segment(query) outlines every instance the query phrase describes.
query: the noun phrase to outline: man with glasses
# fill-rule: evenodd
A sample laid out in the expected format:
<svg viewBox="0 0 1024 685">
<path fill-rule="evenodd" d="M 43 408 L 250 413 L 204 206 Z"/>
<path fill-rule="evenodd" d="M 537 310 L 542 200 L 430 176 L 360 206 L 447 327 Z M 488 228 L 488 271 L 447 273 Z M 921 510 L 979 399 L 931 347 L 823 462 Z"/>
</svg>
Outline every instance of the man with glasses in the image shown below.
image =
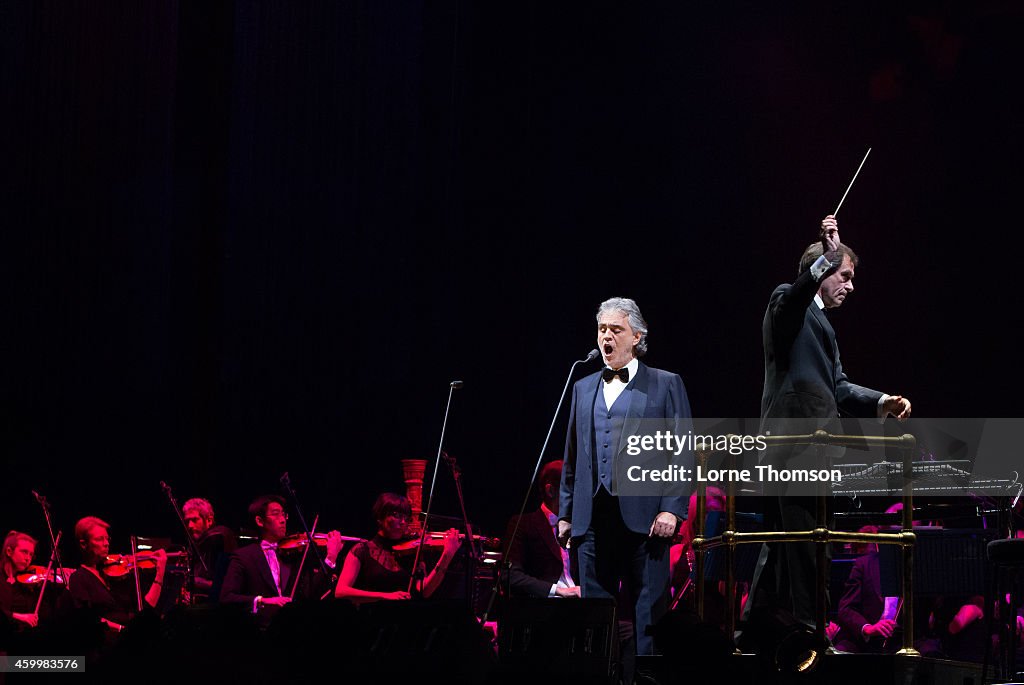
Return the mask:
<svg viewBox="0 0 1024 685">
<path fill-rule="evenodd" d="M 330 579 L 324 579 L 315 560 L 307 559 L 306 572 L 311 572 L 313 577 L 296 578 L 301 554 L 289 555 L 279 554 L 278 545 L 287 535 L 287 515 L 284 498 L 274 495 L 264 495 L 253 501 L 248 508 L 249 516 L 259 533 L 259 542 L 241 548 L 231 556 L 219 598 L 222 603 L 247 605 L 257 618 L 257 625 L 266 629 L 278 609 L 291 601 L 293 587 L 297 584 L 294 594 L 296 598 L 317 599 L 329 588 Z M 334 568 L 343 544 L 339 531 L 328 533 L 326 563 L 329 568 Z"/>
</svg>

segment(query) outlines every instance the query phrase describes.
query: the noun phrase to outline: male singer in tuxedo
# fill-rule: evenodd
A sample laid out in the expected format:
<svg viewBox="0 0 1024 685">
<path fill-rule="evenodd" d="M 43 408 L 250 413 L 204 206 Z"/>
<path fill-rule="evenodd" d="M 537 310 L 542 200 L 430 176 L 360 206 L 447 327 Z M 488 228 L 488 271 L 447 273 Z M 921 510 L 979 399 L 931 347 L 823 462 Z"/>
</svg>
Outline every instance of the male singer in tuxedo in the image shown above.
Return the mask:
<svg viewBox="0 0 1024 685">
<path fill-rule="evenodd" d="M 558 513 L 560 509 L 559 492 L 563 461 L 557 460 L 545 464 L 541 470 L 538 487 L 542 501 L 540 507 L 520 517 L 514 517 L 509 521 L 505 539 L 512 541 L 509 549 L 510 575 L 509 582 L 511 593 L 515 596 L 542 598 L 578 598 L 581 594 L 580 586 L 575 582 L 569 551 L 557 543 Z M 518 529 L 513 539 L 512 534 L 518 518 Z"/>
<path fill-rule="evenodd" d="M 691 412 L 682 379 L 675 374 L 648 367 L 637 359 L 646 352 L 648 327 L 634 300 L 614 297 L 602 303 L 597 313 L 597 343 L 607 367 L 574 384 L 560 491 L 559 538 L 578 548 L 582 598 L 617 597 L 621 581 L 635 609 L 636 654 L 653 654 L 653 639 L 646 632 L 666 610 L 669 592 L 669 544 L 686 512 L 688 491 L 681 485 L 620 496 L 619 490 L 629 485 L 623 475 L 627 457 L 627 438 L 655 425 L 685 436 Z"/>
<path fill-rule="evenodd" d="M 800 260 L 797 279 L 791 284 L 779 285 L 772 294 L 763 321 L 762 332 L 765 366 L 760 429 L 762 434 L 810 433 L 817 428 L 832 428 L 839 415 L 863 418 L 893 416 L 904 421 L 911 413 L 911 401 L 901 396 L 892 396 L 850 382 L 842 368 L 835 333 L 824 311 L 840 307 L 854 289 L 853 282 L 858 258 L 854 252 L 840 241 L 836 218 L 830 215 L 823 219 L 818 241 L 807 247 Z M 778 543 L 764 546 L 756 570 L 749 605 L 784 610 L 811 627 L 814 623 L 815 554 L 813 543 Z M 765 530 L 812 530 L 815 526 L 815 500 L 811 497 L 765 498 Z M 768 460 L 792 460 L 811 456 L 811 451 L 782 453 L 778 450 L 765 453 Z M 787 463 L 773 463 L 784 468 Z"/>
<path fill-rule="evenodd" d="M 257 618 L 257 624 L 265 629 L 278 610 L 289 602 L 301 554 L 289 557 L 278 554 L 278 543 L 287 536 L 287 515 L 283 498 L 273 495 L 257 497 L 249 506 L 249 516 L 259 533 L 260 541 L 237 550 L 230 559 L 220 595 L 220 603 L 245 605 Z M 312 570 L 312 583 L 305 570 L 295 596 L 315 600 L 330 587 L 330 579 L 323 578 L 312 550 L 304 568 Z M 328 533 L 325 564 L 331 569 L 335 568 L 343 543 L 339 531 Z"/>
</svg>

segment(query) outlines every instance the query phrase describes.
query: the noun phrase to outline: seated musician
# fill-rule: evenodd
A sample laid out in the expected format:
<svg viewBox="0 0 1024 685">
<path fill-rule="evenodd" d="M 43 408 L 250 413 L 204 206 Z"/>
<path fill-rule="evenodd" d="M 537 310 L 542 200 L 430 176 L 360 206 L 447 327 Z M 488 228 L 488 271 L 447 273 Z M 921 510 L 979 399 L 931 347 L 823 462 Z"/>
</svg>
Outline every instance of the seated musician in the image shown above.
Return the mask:
<svg viewBox="0 0 1024 685">
<path fill-rule="evenodd" d="M 697 492 L 693 492 L 689 498 L 687 519 L 681 523 L 673 545 L 669 548 L 670 560 L 670 575 L 672 588 L 682 588 L 691 573 L 695 557 L 692 544 L 697 532 L 693 527 L 697 517 Z M 714 486 L 708 486 L 706 493 L 705 513 L 716 512 L 724 512 L 726 508 L 726 496 L 724 491 Z M 704 535 L 714 535 L 715 531 L 707 530 Z"/>
<path fill-rule="evenodd" d="M 918 649 L 925 655 L 962 661 L 983 661 L 987 646 L 992 643 L 985 620 L 984 597 L 977 595 L 944 595 L 934 598 L 928 618 L 928 634 L 938 641 L 923 641 L 929 646 Z"/>
<path fill-rule="evenodd" d="M 195 498 L 186 501 L 182 508 L 183 517 L 196 544 L 200 557 L 192 563 L 196 597 L 203 599 L 210 598 L 213 593 L 215 579 L 222 578 L 230 555 L 237 547 L 237 536 L 230 528 L 215 523 L 213 507 L 207 499 Z"/>
<path fill-rule="evenodd" d="M 510 592 L 514 596 L 544 598 L 553 597 L 580 598 L 580 586 L 573 580 L 572 565 L 568 551 L 557 542 L 557 524 L 559 508 L 559 491 L 563 461 L 557 460 L 544 464 L 539 476 L 538 487 L 541 498 L 541 507 L 521 517 L 513 517 L 507 525 L 506 536 L 511 545 L 508 551 Z M 518 519 L 518 529 L 513 539 L 512 534 Z"/>
<path fill-rule="evenodd" d="M 401 600 L 410 598 L 411 565 L 416 551 L 402 556 L 394 551 L 396 544 L 409 540 L 408 527 L 411 520 L 411 505 L 406 497 L 391 493 L 382 493 L 371 509 L 377 525 L 377 534 L 373 539 L 356 544 L 346 557 L 335 591 L 335 597 L 347 599 L 357 604 L 382 600 Z M 422 597 L 430 597 L 441 583 L 451 561 L 461 544 L 456 530 L 452 529 L 445 536 L 440 558 L 422 584 Z"/>
<path fill-rule="evenodd" d="M 11 627 L 17 628 L 34 627 L 38 625 L 39 618 L 35 611 L 37 594 L 28 586 L 17 582 L 17 574 L 26 572 L 31 564 L 36 546 L 36 540 L 27 534 L 16 531 L 10 531 L 5 538 L 0 553 L 0 573 L 3 581 L 0 585 L 0 612 Z"/>
<path fill-rule="evenodd" d="M 93 611 L 100 617 L 100 621 L 110 630 L 120 632 L 128 622 L 135 608 L 112 592 L 110 581 L 103 571 L 110 552 L 109 524 L 97 517 L 87 516 L 77 522 L 73 531 L 82 552 L 82 563 L 68 580 L 68 593 L 76 609 Z M 167 562 L 165 550 L 156 550 L 152 555 L 156 562 L 156 574 L 144 595 L 144 607 L 156 608 L 160 596 Z"/>
<path fill-rule="evenodd" d="M 288 514 L 285 509 L 285 499 L 275 495 L 265 495 L 253 500 L 248 509 L 250 519 L 259 532 L 259 542 L 238 549 L 230 557 L 219 599 L 220 603 L 244 605 L 257 617 L 257 623 L 263 628 L 267 627 L 278 609 L 291 601 L 292 596 L 303 599 L 317 599 L 330 590 L 330 581 L 324 578 L 316 553 L 311 550 L 303 564 L 301 550 L 296 554 L 279 553 L 278 545 L 287 535 Z M 343 545 L 341 534 L 337 531 L 332 531 L 327 535 L 325 563 L 329 569 L 333 569 Z M 302 565 L 302 578 L 297 576 Z"/>
<path fill-rule="evenodd" d="M 894 651 L 903 645 L 897 640 L 890 640 L 896 629 L 897 597 L 883 597 L 881 593 L 880 565 L 876 543 L 868 544 L 863 554 L 855 561 L 840 601 L 838 616 L 841 631 L 836 639 L 836 648 L 844 652 L 859 653 L 882 653 L 892 644 Z M 868 525 L 861 528 L 858 532 L 877 533 L 878 527 Z"/>
</svg>

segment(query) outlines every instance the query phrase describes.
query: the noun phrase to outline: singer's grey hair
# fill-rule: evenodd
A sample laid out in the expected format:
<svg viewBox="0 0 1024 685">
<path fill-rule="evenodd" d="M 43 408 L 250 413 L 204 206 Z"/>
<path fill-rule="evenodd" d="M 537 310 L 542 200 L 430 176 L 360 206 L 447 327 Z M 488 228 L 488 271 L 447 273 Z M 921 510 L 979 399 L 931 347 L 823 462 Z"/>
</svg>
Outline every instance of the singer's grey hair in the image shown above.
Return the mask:
<svg viewBox="0 0 1024 685">
<path fill-rule="evenodd" d="M 640 339 L 635 348 L 636 358 L 646 355 L 648 344 L 647 340 L 648 332 L 647 324 L 634 300 L 629 298 L 613 297 L 601 303 L 595 317 L 599 323 L 603 314 L 616 311 L 627 315 L 629 324 L 633 331 L 640 333 Z"/>
</svg>

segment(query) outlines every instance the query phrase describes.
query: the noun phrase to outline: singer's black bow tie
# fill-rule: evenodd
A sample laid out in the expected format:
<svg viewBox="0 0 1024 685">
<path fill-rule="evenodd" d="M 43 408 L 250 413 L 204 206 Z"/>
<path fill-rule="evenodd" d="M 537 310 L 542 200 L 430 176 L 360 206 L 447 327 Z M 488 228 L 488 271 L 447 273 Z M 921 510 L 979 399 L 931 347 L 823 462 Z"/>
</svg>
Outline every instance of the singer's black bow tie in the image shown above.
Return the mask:
<svg viewBox="0 0 1024 685">
<path fill-rule="evenodd" d="M 602 377 L 605 382 L 611 382 L 611 380 L 617 376 L 624 383 L 628 383 L 629 379 L 629 373 L 628 368 L 624 367 L 618 370 L 613 370 L 606 367 L 602 373 Z"/>
</svg>

